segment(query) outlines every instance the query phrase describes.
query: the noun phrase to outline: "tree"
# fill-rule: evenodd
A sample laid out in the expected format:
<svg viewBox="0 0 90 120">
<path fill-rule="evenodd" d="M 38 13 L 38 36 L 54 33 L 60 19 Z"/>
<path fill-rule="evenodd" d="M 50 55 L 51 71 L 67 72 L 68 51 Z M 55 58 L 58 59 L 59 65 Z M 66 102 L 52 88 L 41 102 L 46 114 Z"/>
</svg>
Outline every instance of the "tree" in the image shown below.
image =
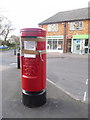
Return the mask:
<svg viewBox="0 0 90 120">
<path fill-rule="evenodd" d="M 10 20 L 9 20 L 5 17 L 0 15 L 0 35 L 3 40 L 6 41 L 9 34 L 13 29 L 14 31 L 14 29 Z"/>
<path fill-rule="evenodd" d="M 20 44 L 20 37 L 18 36 L 12 35 L 9 40 L 9 42 L 13 43 Z"/>
</svg>

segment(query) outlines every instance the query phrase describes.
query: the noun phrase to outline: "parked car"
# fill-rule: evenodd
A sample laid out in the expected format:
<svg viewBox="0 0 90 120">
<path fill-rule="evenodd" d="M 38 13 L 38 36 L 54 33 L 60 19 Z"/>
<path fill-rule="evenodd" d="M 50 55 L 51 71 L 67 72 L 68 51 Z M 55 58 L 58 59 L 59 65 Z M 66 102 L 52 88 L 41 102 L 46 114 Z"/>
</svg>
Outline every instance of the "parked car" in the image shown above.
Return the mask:
<svg viewBox="0 0 90 120">
<path fill-rule="evenodd" d="M 0 49 L 4 49 L 9 47 L 6 45 L 2 45 L 1 44 Z"/>
</svg>

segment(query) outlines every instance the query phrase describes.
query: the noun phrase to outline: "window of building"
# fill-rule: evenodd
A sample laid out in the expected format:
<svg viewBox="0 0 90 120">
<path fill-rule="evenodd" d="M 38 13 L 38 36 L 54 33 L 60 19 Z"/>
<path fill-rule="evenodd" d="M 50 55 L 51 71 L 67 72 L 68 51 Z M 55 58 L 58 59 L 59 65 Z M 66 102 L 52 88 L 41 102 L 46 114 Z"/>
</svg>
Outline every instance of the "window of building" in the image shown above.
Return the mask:
<svg viewBox="0 0 90 120">
<path fill-rule="evenodd" d="M 58 50 L 63 50 L 63 41 L 62 40 L 58 40 Z"/>
<path fill-rule="evenodd" d="M 78 43 L 76 46 L 76 50 L 80 50 L 80 45 Z"/>
<path fill-rule="evenodd" d="M 58 24 L 49 24 L 48 27 L 48 32 L 57 32 L 58 30 Z"/>
<path fill-rule="evenodd" d="M 75 22 L 71 22 L 70 25 L 70 30 L 82 30 L 83 28 L 83 22 L 81 21 L 77 21 Z"/>
<path fill-rule="evenodd" d="M 88 39 L 85 39 L 85 46 L 88 46 Z"/>
<path fill-rule="evenodd" d="M 57 50 L 57 40 L 53 40 L 53 50 Z"/>
<path fill-rule="evenodd" d="M 48 40 L 47 43 L 47 48 L 48 50 L 53 49 L 53 45 L 52 40 Z"/>
<path fill-rule="evenodd" d="M 47 50 L 63 50 L 63 40 L 55 39 L 51 39 L 47 40 Z"/>
</svg>

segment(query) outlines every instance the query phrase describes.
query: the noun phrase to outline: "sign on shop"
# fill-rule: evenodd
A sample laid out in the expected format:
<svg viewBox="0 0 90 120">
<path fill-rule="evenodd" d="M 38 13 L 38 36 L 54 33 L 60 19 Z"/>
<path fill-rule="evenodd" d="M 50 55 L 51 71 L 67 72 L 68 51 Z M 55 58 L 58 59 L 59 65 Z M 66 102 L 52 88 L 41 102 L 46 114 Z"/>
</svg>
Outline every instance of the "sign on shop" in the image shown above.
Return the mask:
<svg viewBox="0 0 90 120">
<path fill-rule="evenodd" d="M 47 36 L 46 39 L 63 39 L 63 35 L 59 36 Z"/>
</svg>

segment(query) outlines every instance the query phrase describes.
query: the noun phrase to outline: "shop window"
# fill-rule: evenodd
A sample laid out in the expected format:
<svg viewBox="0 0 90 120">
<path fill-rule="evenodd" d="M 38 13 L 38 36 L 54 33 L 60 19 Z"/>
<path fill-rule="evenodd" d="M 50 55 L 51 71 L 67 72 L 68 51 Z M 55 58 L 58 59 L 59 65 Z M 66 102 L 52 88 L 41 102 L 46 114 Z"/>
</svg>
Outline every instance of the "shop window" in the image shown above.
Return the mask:
<svg viewBox="0 0 90 120">
<path fill-rule="evenodd" d="M 56 50 L 57 50 L 57 40 L 53 40 L 53 49 Z"/>
<path fill-rule="evenodd" d="M 62 50 L 63 48 L 63 41 L 62 40 L 54 39 L 50 39 L 48 40 L 47 41 L 47 49 L 50 50 Z"/>
<path fill-rule="evenodd" d="M 76 39 L 76 43 L 80 44 L 80 39 Z"/>
<path fill-rule="evenodd" d="M 88 48 L 85 48 L 85 53 L 88 53 Z"/>
<path fill-rule="evenodd" d="M 82 30 L 83 28 L 83 22 L 81 21 L 77 21 L 75 22 L 71 22 L 70 25 L 70 30 Z"/>
<path fill-rule="evenodd" d="M 58 41 L 58 50 L 62 50 L 63 48 L 63 41 L 59 40 Z"/>
<path fill-rule="evenodd" d="M 88 46 L 88 39 L 85 39 L 85 46 Z"/>
<path fill-rule="evenodd" d="M 76 45 L 76 50 L 80 50 L 80 45 L 78 45 L 80 44 Z"/>
<path fill-rule="evenodd" d="M 52 40 L 48 40 L 47 43 L 47 47 L 48 51 L 49 49 L 53 49 L 53 47 Z"/>
</svg>

